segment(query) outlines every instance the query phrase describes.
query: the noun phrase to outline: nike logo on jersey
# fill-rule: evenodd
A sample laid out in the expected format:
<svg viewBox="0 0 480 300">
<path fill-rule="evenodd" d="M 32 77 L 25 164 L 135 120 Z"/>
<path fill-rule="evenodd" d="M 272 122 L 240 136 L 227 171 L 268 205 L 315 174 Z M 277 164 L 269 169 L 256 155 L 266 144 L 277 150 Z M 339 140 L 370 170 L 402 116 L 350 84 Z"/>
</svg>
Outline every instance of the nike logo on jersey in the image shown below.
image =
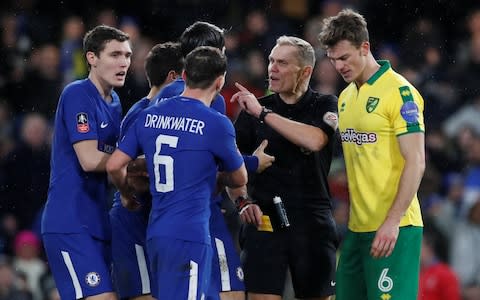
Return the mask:
<svg viewBox="0 0 480 300">
<path fill-rule="evenodd" d="M 332 280 L 330 283 L 333 288 L 336 284 L 336 282 Z"/>
<path fill-rule="evenodd" d="M 100 125 L 100 126 L 102 129 L 107 127 L 108 125 L 108 123 L 106 123 L 102 122 Z"/>
</svg>

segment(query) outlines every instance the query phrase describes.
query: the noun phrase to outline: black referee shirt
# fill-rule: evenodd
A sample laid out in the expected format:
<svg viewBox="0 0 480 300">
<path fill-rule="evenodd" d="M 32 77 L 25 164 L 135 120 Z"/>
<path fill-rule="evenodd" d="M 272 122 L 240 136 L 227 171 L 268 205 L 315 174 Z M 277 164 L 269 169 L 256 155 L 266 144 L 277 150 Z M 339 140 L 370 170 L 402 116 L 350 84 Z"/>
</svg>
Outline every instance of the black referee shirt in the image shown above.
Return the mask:
<svg viewBox="0 0 480 300">
<path fill-rule="evenodd" d="M 267 125 L 242 110 L 235 124 L 237 144 L 242 153 L 251 154 L 265 138 L 269 141 L 265 152 L 276 157 L 274 164 L 260 174 L 250 175 L 249 180 L 249 192 L 251 197 L 260 207 L 265 214 L 269 215 L 274 226 L 279 223 L 273 205 L 273 196 L 280 196 L 284 203 L 290 222 L 294 224 L 304 221 L 313 220 L 323 223 L 326 213 L 330 213 L 331 207 L 330 192 L 328 186 L 327 178 L 332 158 L 336 135 L 332 127 L 323 121 L 324 116 L 328 111 L 337 114 L 337 98 L 332 95 L 322 95 L 309 89 L 301 99 L 295 104 L 287 104 L 281 100 L 278 94 L 269 95 L 259 99 L 260 103 L 274 112 L 286 118 L 306 124 L 315 126 L 323 130 L 328 135 L 328 143 L 321 151 L 311 152 L 290 142 Z"/>
</svg>

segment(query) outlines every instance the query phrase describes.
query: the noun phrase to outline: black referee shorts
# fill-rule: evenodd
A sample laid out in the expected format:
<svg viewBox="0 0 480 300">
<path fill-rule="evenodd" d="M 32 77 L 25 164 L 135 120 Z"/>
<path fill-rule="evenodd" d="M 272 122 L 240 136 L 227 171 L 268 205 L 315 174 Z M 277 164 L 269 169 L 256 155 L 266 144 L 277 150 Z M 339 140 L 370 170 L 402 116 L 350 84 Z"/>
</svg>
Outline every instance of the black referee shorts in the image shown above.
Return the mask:
<svg viewBox="0 0 480 300">
<path fill-rule="evenodd" d="M 259 232 L 255 226 L 245 225 L 242 240 L 243 247 L 241 256 L 245 275 L 245 283 L 247 292 L 266 294 L 282 295 L 284 290 L 287 268 L 290 268 L 291 276 L 296 298 L 304 298 L 323 297 L 335 294 L 335 288 L 336 252 L 338 239 L 335 225 L 332 218 L 331 224 L 295 227 L 293 225 L 286 229 L 281 229 L 275 232 Z"/>
</svg>

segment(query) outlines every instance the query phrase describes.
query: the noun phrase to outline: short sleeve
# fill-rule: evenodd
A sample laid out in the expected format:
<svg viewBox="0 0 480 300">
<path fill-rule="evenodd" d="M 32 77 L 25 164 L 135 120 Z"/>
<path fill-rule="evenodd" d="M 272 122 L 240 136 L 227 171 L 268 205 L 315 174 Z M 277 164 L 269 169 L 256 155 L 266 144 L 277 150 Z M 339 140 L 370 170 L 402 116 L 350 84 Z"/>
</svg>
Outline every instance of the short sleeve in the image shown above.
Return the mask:
<svg viewBox="0 0 480 300">
<path fill-rule="evenodd" d="M 410 86 L 406 85 L 398 88 L 398 90 L 394 91 L 392 96 L 393 104 L 392 119 L 394 131 L 397 136 L 409 133 L 418 132 L 424 132 L 425 129 L 424 124 L 424 117 L 423 113 L 424 109 L 424 101 L 418 91 Z"/>
<path fill-rule="evenodd" d="M 212 141 L 212 146 L 211 150 L 218 159 L 223 170 L 227 172 L 237 170 L 243 163 L 243 157 L 241 156 L 236 144 L 235 137 L 235 131 L 233 126 L 229 119 L 222 115 L 218 119 L 220 123 L 216 127 L 216 132 L 215 137 Z"/>
<path fill-rule="evenodd" d="M 141 153 L 138 136 L 137 135 L 138 129 L 139 131 L 138 127 L 142 127 L 137 125 L 141 123 L 142 122 L 135 122 L 134 124 L 127 129 L 125 133 L 120 139 L 118 145 L 118 149 L 119 149 L 133 159 L 137 157 Z"/>
<path fill-rule="evenodd" d="M 338 100 L 336 96 L 332 95 L 321 95 L 316 103 L 316 116 L 314 122 L 313 122 L 315 126 L 320 128 L 327 134 L 329 138 L 334 135 L 338 127 Z"/>
<path fill-rule="evenodd" d="M 63 121 L 67 129 L 70 142 L 73 144 L 79 141 L 86 140 L 94 140 L 98 139 L 97 130 L 97 126 L 96 105 L 88 95 L 85 89 L 77 86 L 72 86 L 64 91 L 60 99 L 61 103 L 61 107 L 59 109 L 63 110 Z"/>
</svg>

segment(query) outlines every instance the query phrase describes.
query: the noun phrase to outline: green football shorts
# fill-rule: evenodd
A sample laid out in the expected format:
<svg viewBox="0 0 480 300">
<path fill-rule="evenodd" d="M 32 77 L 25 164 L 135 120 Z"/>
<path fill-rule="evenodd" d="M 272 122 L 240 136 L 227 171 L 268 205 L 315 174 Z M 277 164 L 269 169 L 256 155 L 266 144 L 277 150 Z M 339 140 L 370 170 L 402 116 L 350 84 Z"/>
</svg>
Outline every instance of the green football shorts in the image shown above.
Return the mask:
<svg viewBox="0 0 480 300">
<path fill-rule="evenodd" d="M 390 257 L 374 258 L 370 255 L 371 246 L 376 232 L 359 233 L 348 231 L 342 244 L 336 277 L 336 300 L 349 300 L 353 299 L 364 300 L 417 300 L 420 260 L 421 243 L 423 232 L 423 227 L 406 226 L 400 228 L 398 238 L 394 249 Z"/>
</svg>

